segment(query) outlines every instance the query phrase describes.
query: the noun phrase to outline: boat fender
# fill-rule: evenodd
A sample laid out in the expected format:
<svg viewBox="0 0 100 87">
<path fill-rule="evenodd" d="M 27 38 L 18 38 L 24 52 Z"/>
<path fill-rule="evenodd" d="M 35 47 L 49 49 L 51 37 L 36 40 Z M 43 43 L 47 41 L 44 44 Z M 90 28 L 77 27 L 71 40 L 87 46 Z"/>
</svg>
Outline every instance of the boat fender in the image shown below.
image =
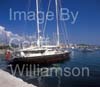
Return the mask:
<svg viewBox="0 0 100 87">
<path fill-rule="evenodd" d="M 5 56 L 6 60 L 9 61 L 11 57 L 11 52 L 10 51 L 6 51 Z"/>
</svg>

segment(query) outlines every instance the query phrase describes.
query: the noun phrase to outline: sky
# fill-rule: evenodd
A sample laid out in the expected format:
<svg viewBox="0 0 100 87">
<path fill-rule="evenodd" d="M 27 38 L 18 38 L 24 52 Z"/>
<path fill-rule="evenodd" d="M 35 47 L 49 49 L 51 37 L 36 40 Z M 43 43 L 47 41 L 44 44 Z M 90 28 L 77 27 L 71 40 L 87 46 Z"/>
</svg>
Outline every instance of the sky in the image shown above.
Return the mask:
<svg viewBox="0 0 100 87">
<path fill-rule="evenodd" d="M 70 43 L 78 43 L 91 44 L 95 44 L 100 45 L 100 11 L 100 0 L 61 0 L 61 4 L 62 8 L 66 8 L 69 9 L 69 20 L 65 21 L 66 30 L 68 34 L 68 38 Z M 36 7 L 35 0 L 0 0 L 0 26 L 2 26 L 6 28 L 6 31 L 11 31 L 12 33 L 21 35 L 23 34 L 32 35 L 36 33 L 37 32 L 36 23 L 36 19 L 32 21 L 25 21 L 23 18 L 21 21 L 17 19 L 14 21 L 15 20 L 10 20 L 9 14 L 9 9 L 11 8 L 13 12 L 16 11 L 23 11 L 27 12 L 32 11 L 36 12 Z M 45 33 L 50 37 L 51 37 L 54 35 L 52 34 L 56 32 L 56 19 L 54 15 L 54 20 L 52 21 L 47 21 L 46 29 Z M 48 6 L 49 0 L 39 0 L 39 10 L 44 12 L 45 15 L 48 8 Z M 53 11 L 55 16 L 55 4 L 54 0 L 51 0 L 50 9 L 50 11 Z M 71 23 L 73 19 L 72 16 L 71 11 L 74 15 L 77 11 L 78 13 L 76 20 L 74 24 Z M 44 22 L 41 26 L 40 24 L 41 31 L 42 33 L 44 24 Z M 63 30 L 60 31 L 60 36 L 63 37 L 63 34 L 61 31 L 63 31 Z M 61 27 L 59 23 L 60 29 Z"/>
</svg>

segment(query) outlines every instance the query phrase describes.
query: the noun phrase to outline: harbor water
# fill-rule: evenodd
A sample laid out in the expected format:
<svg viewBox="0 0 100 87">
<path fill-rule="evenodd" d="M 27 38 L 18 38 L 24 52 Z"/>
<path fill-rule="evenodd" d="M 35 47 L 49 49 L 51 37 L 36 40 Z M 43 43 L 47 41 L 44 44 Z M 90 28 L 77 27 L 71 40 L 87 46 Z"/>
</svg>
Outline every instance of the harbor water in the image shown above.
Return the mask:
<svg viewBox="0 0 100 87">
<path fill-rule="evenodd" d="M 43 76 L 45 77 L 38 76 L 36 77 L 32 76 L 32 77 L 24 75 L 19 75 L 18 72 L 15 76 L 20 78 L 27 82 L 35 85 L 39 87 L 100 87 L 100 51 L 86 52 L 76 51 L 72 51 L 71 56 L 70 54 L 70 59 L 63 62 L 54 64 L 47 66 L 45 66 L 49 68 L 52 67 L 57 67 L 55 68 L 59 67 L 63 70 L 67 67 L 67 71 L 65 76 L 64 72 L 65 71 L 63 71 L 63 75 L 59 75 L 59 73 L 56 77 L 54 73 L 53 72 L 52 76 Z M 7 62 L 4 60 L 4 56 L 0 56 L 0 69 L 1 69 L 5 70 L 11 73 L 10 69 L 7 68 L 8 66 Z M 84 68 L 89 69 L 83 73 L 82 71 Z"/>
</svg>

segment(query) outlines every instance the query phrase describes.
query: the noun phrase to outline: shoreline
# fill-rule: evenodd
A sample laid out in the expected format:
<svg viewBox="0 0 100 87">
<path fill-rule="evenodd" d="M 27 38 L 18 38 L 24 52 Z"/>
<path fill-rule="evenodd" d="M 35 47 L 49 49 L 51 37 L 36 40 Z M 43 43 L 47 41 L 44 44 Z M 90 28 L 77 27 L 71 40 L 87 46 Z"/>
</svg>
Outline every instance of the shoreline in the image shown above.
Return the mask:
<svg viewBox="0 0 100 87">
<path fill-rule="evenodd" d="M 0 80 L 0 86 L 3 87 L 38 87 L 33 85 L 34 84 L 30 84 L 28 83 L 23 81 L 22 79 L 15 77 L 9 73 L 1 69 L 0 70 L 0 78 L 3 78 L 1 79 Z"/>
</svg>

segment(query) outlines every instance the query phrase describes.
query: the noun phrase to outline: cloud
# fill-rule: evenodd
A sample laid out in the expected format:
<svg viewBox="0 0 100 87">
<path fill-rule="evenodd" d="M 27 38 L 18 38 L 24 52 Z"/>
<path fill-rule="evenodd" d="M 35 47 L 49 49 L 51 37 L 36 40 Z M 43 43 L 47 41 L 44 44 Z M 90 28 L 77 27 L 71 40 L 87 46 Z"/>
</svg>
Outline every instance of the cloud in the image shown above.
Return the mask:
<svg viewBox="0 0 100 87">
<path fill-rule="evenodd" d="M 5 32 L 5 28 L 2 26 L 0 26 L 0 34 L 4 33 Z"/>
<path fill-rule="evenodd" d="M 15 35 L 10 31 L 6 31 L 5 28 L 6 27 L 0 26 L 0 35 L 4 36 L 4 35 L 8 37 Z"/>
<path fill-rule="evenodd" d="M 6 28 L 2 26 L 0 26 L 0 42 L 4 42 L 3 43 L 10 40 L 10 39 L 14 37 L 18 38 L 22 38 L 17 34 L 15 34 L 10 31 L 6 31 Z"/>
<path fill-rule="evenodd" d="M 0 31 L 4 31 L 5 29 L 5 27 L 1 26 L 0 27 Z"/>
<path fill-rule="evenodd" d="M 14 32 L 8 31 L 7 31 L 5 27 L 1 26 L 0 27 L 0 42 L 6 43 L 4 42 L 9 43 L 9 41 L 13 38 L 18 38 L 21 42 L 26 41 L 24 40 L 30 41 L 34 40 L 34 37 L 36 40 L 36 35 L 34 35 L 28 36 L 30 35 L 21 36 L 17 34 L 12 33 Z"/>
</svg>

